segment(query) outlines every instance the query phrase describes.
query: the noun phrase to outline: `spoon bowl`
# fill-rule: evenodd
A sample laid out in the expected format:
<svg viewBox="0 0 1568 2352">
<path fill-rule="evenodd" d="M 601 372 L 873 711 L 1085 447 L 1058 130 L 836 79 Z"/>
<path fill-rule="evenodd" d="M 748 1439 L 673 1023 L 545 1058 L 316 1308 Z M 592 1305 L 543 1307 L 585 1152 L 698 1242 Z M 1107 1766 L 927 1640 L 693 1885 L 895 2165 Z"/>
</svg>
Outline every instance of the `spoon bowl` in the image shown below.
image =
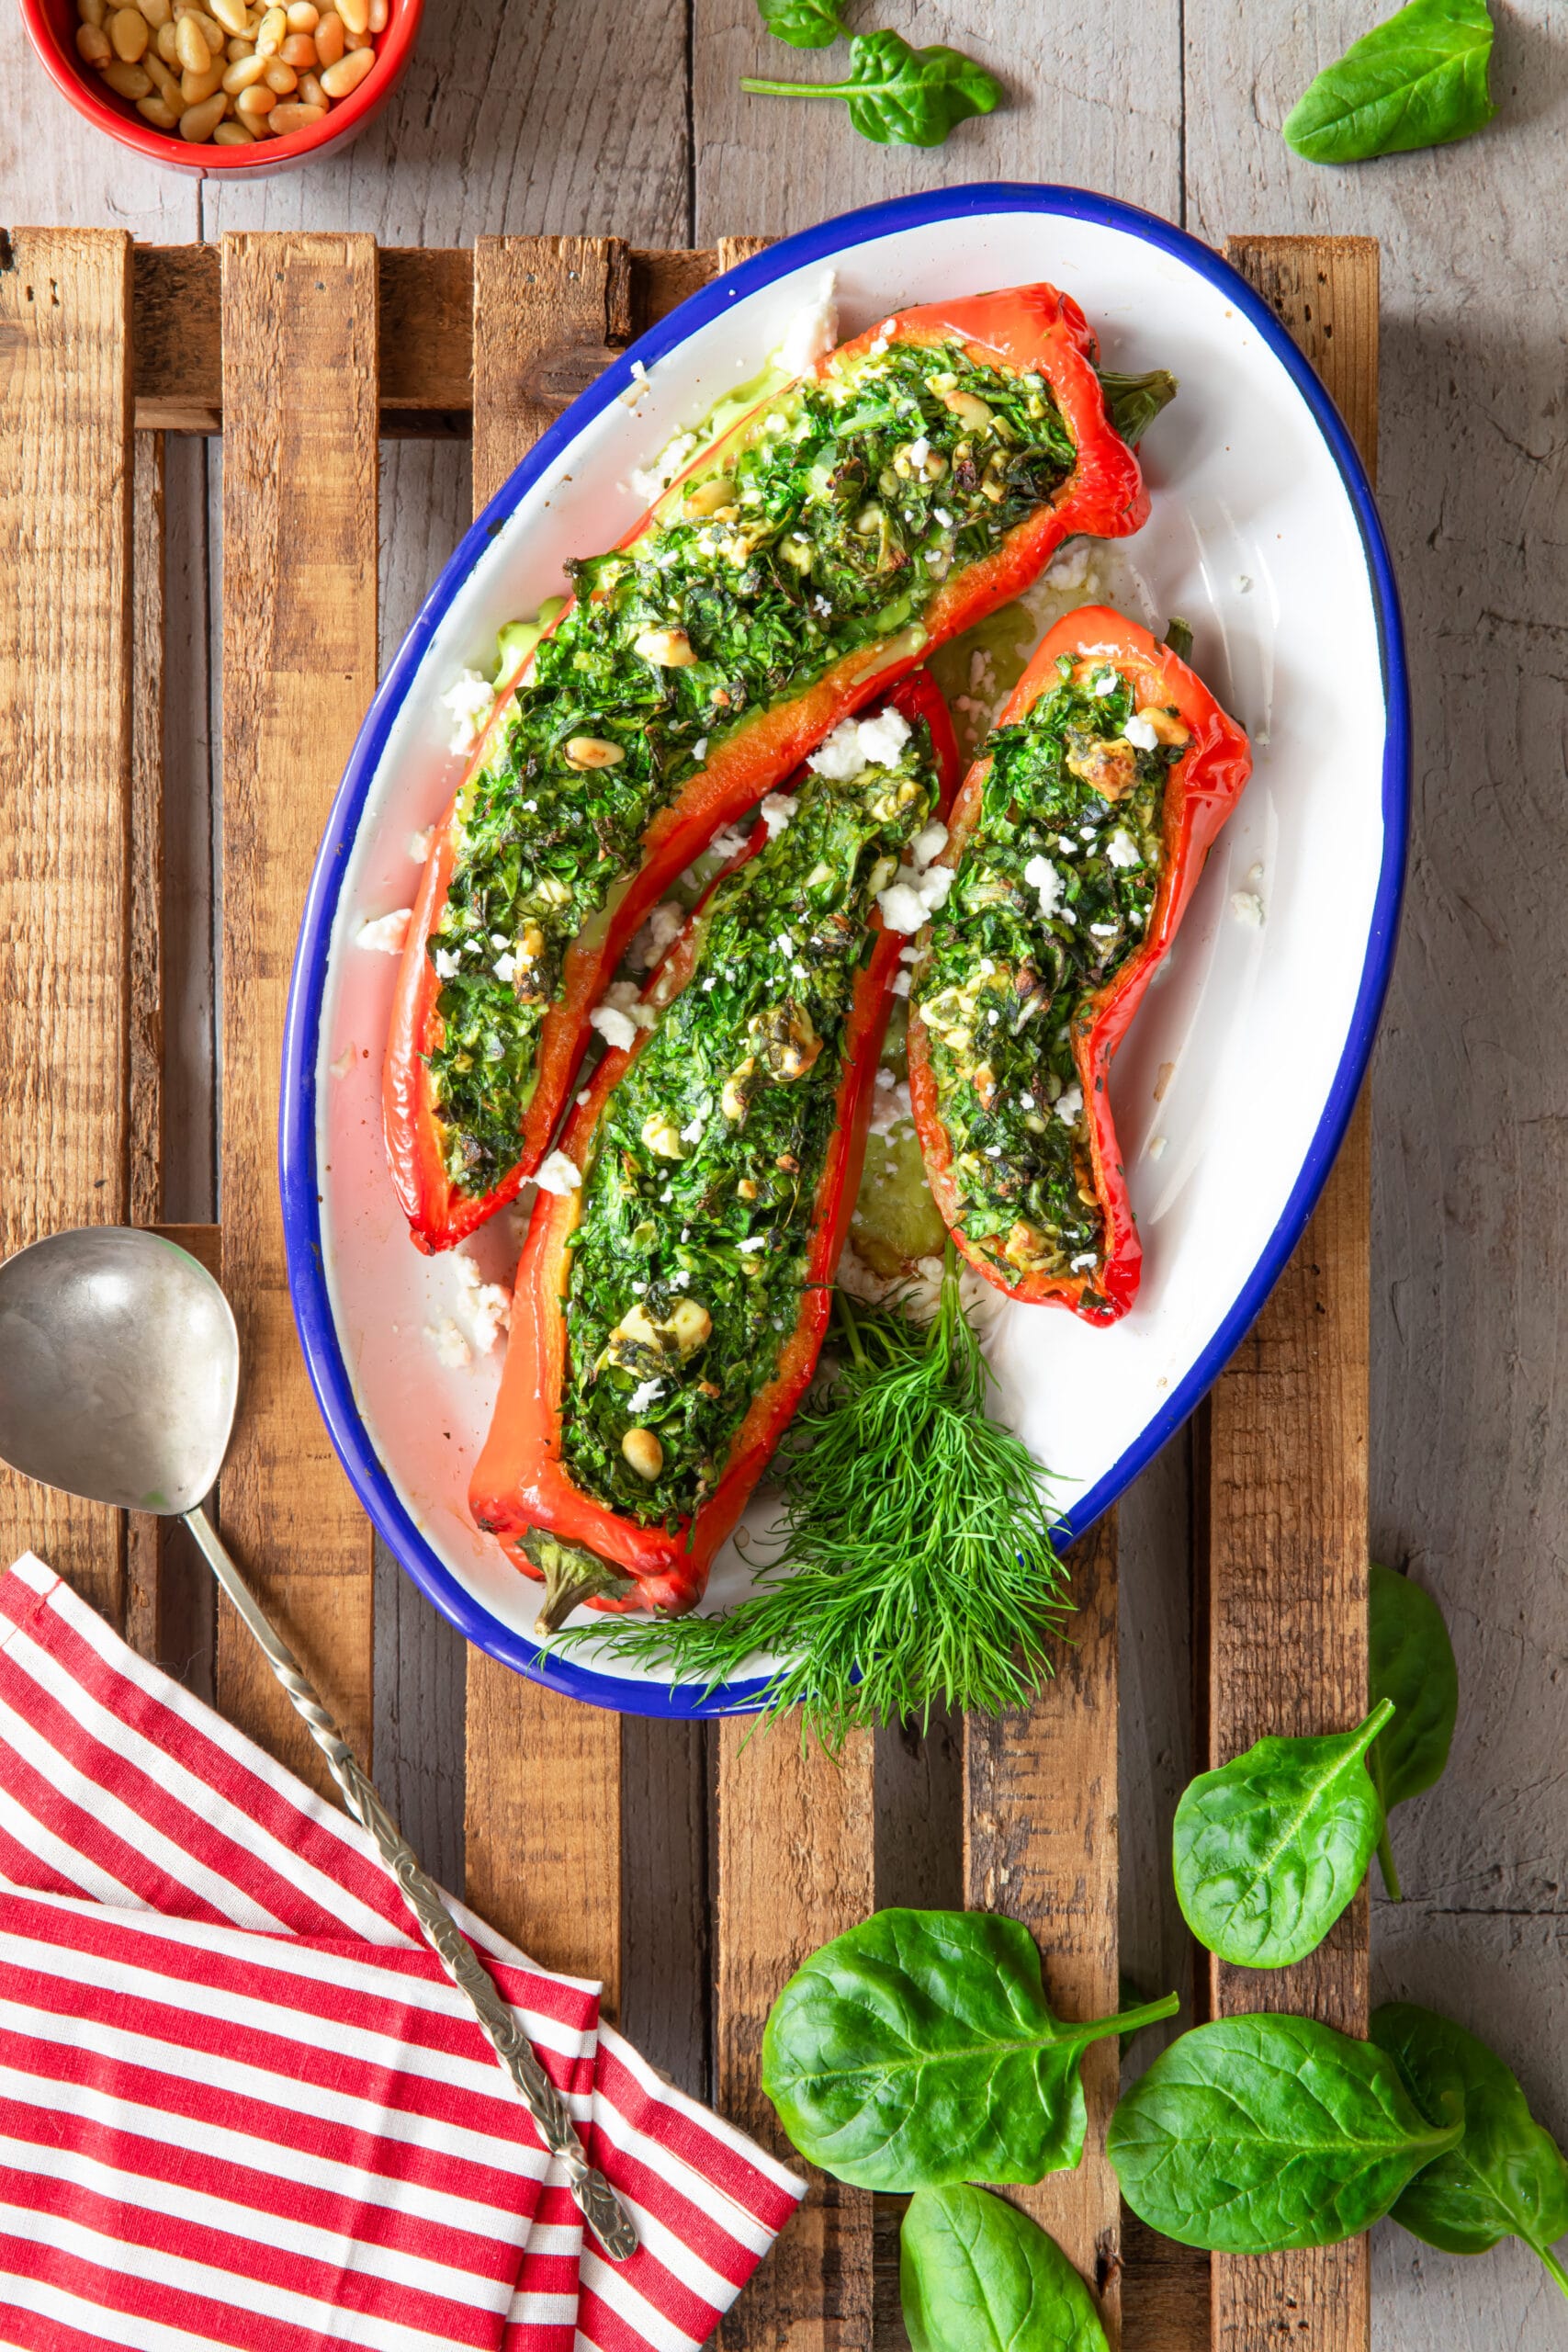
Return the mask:
<svg viewBox="0 0 1568 2352">
<path fill-rule="evenodd" d="M 34 1480 L 112 1506 L 168 1515 L 187 1513 L 213 1489 L 228 1446 L 239 1392 L 240 1349 L 233 1316 L 219 1283 L 187 1252 L 151 1231 L 105 1227 L 68 1230 L 39 1239 L 0 1265 L 0 1458 Z"/>
</svg>

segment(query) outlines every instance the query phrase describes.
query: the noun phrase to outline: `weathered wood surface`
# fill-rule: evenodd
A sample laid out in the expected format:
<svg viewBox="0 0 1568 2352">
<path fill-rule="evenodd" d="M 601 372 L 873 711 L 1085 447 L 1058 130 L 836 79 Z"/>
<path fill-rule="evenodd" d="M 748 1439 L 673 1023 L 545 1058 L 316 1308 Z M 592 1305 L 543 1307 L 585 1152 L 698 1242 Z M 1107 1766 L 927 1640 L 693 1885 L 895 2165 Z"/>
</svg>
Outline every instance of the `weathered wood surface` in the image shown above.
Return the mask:
<svg viewBox="0 0 1568 2352">
<path fill-rule="evenodd" d="M 1554 1533 L 1567 1514 L 1555 1276 L 1568 1251 L 1568 1024 L 1557 876 L 1568 856 L 1561 746 L 1568 533 L 1562 522 L 1562 341 L 1568 269 L 1558 232 L 1568 59 L 1551 0 L 1515 0 L 1497 12 L 1496 125 L 1474 142 L 1346 171 L 1314 171 L 1282 147 L 1277 126 L 1307 78 L 1370 21 L 1364 0 L 1258 0 L 1243 14 L 1218 0 L 1060 0 L 934 12 L 891 0 L 874 20 L 977 49 L 1010 85 L 1009 107 L 930 156 L 856 141 L 838 108 L 742 99 L 733 80 L 772 53 L 812 77 L 832 63 L 770 44 L 742 0 L 696 6 L 689 141 L 684 20 L 671 0 L 592 0 L 568 12 L 476 4 L 432 12 L 400 99 L 341 161 L 239 190 L 154 172 L 74 122 L 26 53 L 17 11 L 0 12 L 0 52 L 15 103 L 0 130 L 0 180 L 9 218 L 116 225 L 166 246 L 233 226 L 366 228 L 389 243 L 460 245 L 490 232 L 617 232 L 645 246 L 711 241 L 736 227 L 779 232 L 901 188 L 1010 175 L 1098 186 L 1186 222 L 1218 243 L 1237 228 L 1374 233 L 1383 251 L 1382 504 L 1404 587 L 1416 694 L 1416 842 L 1403 949 L 1374 1074 L 1371 1484 L 1373 1543 L 1440 1594 L 1456 1634 L 1465 1701 L 1447 1784 L 1398 1817 L 1405 1905 L 1374 1905 L 1374 1993 L 1406 1989 L 1487 2030 L 1517 2060 L 1540 2112 L 1568 2136 L 1562 1910 L 1568 1813 L 1557 1768 L 1568 1609 Z M 198 440 L 169 442 L 170 704 L 197 721 L 169 733 L 168 933 L 175 997 L 165 1039 L 165 1215 L 211 1216 L 211 945 L 207 494 L 219 461 Z M 1145 1989 L 1190 1973 L 1166 1867 L 1170 1809 L 1193 1761 L 1187 1707 L 1189 1448 L 1179 1440 L 1133 1489 L 1121 1510 L 1122 1962 Z M 692 1931 L 707 1838 L 701 1779 L 657 1756 L 627 1777 L 626 2024 L 687 2083 L 705 2084 L 706 1964 Z M 462 1866 L 462 1646 L 394 1568 L 378 1570 L 377 1765 L 409 1823 L 448 1878 Z M 1374 2236 L 1373 2341 L 1379 2352 L 1449 2352 L 1459 2343 L 1541 2352 L 1559 2339 L 1551 2301 L 1522 2253 L 1463 2264 L 1384 2229 Z M 399 441 L 384 450 L 383 650 L 393 645 L 469 515 L 468 447 Z M 955 1742 L 942 1730 L 918 1754 L 894 1739 L 877 1756 L 877 1889 L 954 1901 Z M 1184 2283 L 1160 2278 L 1158 2346 L 1178 2352 Z M 631 1810 L 651 1781 L 660 1787 L 659 1838 Z M 1141 2290 L 1138 2233 L 1128 2233 L 1127 2313 Z M 179 1653 L 199 1684 L 207 1657 L 196 1626 Z"/>
<path fill-rule="evenodd" d="M 0 863 L 0 936 L 5 942 L 5 1013 L 0 1024 L 0 1250 L 6 1253 L 59 1227 L 125 1221 L 130 1196 L 130 1104 L 132 982 L 129 958 L 132 781 L 131 623 L 132 448 L 128 349 L 130 239 L 57 230 L 18 232 L 0 267 L 0 778 L 4 849 Z M 125 1532 L 116 1512 L 39 1489 L 0 1469 L 0 1536 L 6 1559 L 31 1544 L 115 1621 L 121 1615 Z"/>
<path fill-rule="evenodd" d="M 238 233 L 223 245 L 223 1034 L 220 1216 L 225 1282 L 238 1324 L 246 1379 L 221 1487 L 221 1525 L 275 1623 L 310 1667 L 325 1702 L 362 1758 L 371 1747 L 371 1533 L 326 1437 L 299 1350 L 288 1293 L 276 1160 L 281 1042 L 288 978 L 306 886 L 339 775 L 375 683 L 377 650 L 376 266 L 371 239 L 336 234 L 265 240 Z M 324 1762 L 251 1637 L 227 1605 L 219 1611 L 217 1690 L 222 1709 L 310 1780 L 330 1788 Z"/>
</svg>

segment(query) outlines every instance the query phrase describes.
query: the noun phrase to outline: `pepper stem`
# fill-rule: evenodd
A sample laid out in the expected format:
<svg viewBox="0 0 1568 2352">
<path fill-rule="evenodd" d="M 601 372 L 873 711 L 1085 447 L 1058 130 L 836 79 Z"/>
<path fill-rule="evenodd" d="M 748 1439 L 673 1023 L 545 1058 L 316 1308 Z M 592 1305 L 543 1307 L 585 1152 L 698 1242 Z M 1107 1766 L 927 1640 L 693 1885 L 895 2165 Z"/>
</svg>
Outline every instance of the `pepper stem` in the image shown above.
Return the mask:
<svg viewBox="0 0 1568 2352">
<path fill-rule="evenodd" d="M 1177 395 L 1178 380 L 1165 369 L 1133 375 L 1096 370 L 1113 428 L 1129 447 L 1134 447 L 1162 409 Z"/>
<path fill-rule="evenodd" d="M 545 1578 L 545 1600 L 535 1624 L 535 1634 L 543 1639 L 558 1631 L 574 1608 L 591 1598 L 627 1598 L 635 1591 L 636 1580 L 587 1549 L 566 1544 L 543 1530 L 533 1529 L 522 1538 L 522 1548 Z"/>
</svg>

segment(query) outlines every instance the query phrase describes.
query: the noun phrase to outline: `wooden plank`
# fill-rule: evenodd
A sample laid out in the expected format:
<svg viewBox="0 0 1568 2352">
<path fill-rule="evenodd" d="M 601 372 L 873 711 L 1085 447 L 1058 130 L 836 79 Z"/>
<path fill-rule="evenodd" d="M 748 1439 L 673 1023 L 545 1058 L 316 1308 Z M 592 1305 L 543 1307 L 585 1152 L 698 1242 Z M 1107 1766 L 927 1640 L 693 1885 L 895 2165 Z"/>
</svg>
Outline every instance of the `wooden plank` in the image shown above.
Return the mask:
<svg viewBox="0 0 1568 2352">
<path fill-rule="evenodd" d="M 0 777 L 6 852 L 0 865 L 0 937 L 5 943 L 5 1019 L 0 1029 L 0 1255 L 60 1227 L 125 1220 L 129 1197 L 130 865 L 132 750 L 130 604 L 132 459 L 130 352 L 130 243 L 121 232 L 23 230 L 0 242 Z M 123 1542 L 118 1515 L 0 1473 L 0 1559 L 32 1545 L 113 1622 L 121 1616 Z"/>
<path fill-rule="evenodd" d="M 622 1932 L 620 1806 L 621 1725 L 619 1717 L 546 1690 L 470 1647 L 468 1657 L 465 1828 L 468 1898 L 479 1911 L 545 1965 L 603 1980 L 608 2011 L 618 2010 Z M 474 416 L 473 503 L 479 512 L 555 414 L 560 377 L 544 366 L 546 355 L 565 347 L 573 370 L 612 332 L 624 333 L 629 300 L 625 247 L 604 239 L 484 238 L 476 246 L 473 283 Z"/>
<path fill-rule="evenodd" d="M 376 248 L 368 236 L 240 235 L 224 242 L 222 266 L 225 441 L 223 474 L 223 1101 L 220 1214 L 226 1285 L 239 1322 L 245 1378 L 221 1496 L 223 1529 L 274 1621 L 300 1655 L 351 1743 L 367 1758 L 371 1729 L 371 1532 L 328 1443 L 299 1353 L 288 1295 L 276 1169 L 278 1072 L 288 978 L 305 888 L 341 769 L 377 678 Z M 329 1785 L 318 1751 L 228 1607 L 220 1611 L 217 1688 L 222 1710 L 317 1785 Z"/>
<path fill-rule="evenodd" d="M 467 433 L 474 401 L 472 352 L 475 256 L 467 250 L 387 247 L 378 254 L 381 433 Z M 211 246 L 140 247 L 135 251 L 134 375 L 137 426 L 182 434 L 214 434 L 223 430 L 219 252 Z M 589 330 L 573 371 L 573 390 L 581 390 L 628 339 L 707 282 L 716 264 L 714 252 L 619 247 L 618 284 L 597 346 Z"/>
<path fill-rule="evenodd" d="M 1041 1948 L 1047 1996 L 1055 2014 L 1069 2018 L 1100 2018 L 1118 2007 L 1117 1520 L 1112 1511 L 1072 1552 L 1073 1644 L 1062 1647 L 1057 1675 L 1028 1711 L 1000 1718 L 969 1715 L 964 1725 L 965 1890 L 967 1907 L 1008 1914 L 1027 1926 Z M 1089 2047 L 1082 2069 L 1089 2121 L 1084 2158 L 1077 2169 L 1052 2174 L 1037 2186 L 1006 2192 L 1048 2230 L 1095 2290 L 1112 2352 L 1121 2341 L 1121 2206 L 1116 2178 L 1105 2156 L 1104 2138 L 1119 2086 L 1118 2043 L 1113 2036 Z"/>
<path fill-rule="evenodd" d="M 1370 1257 L 1370 1122 L 1365 1096 L 1304 1238 L 1263 1313 L 1209 1400 L 1201 1432 L 1201 1606 L 1206 1670 L 1201 1696 L 1201 1745 L 1209 1767 L 1227 1760 L 1259 1736 L 1347 1729 L 1366 1713 Z M 1368 466 L 1375 466 L 1379 250 L 1374 239 L 1233 239 L 1231 255 L 1268 300 L 1318 368 L 1352 426 Z M 1370 2253 L 1365 2237 L 1335 2247 L 1260 2258 L 1213 2258 L 1212 2316 L 1213 2352 L 1244 2352 L 1287 2331 L 1303 2352 L 1365 2352 L 1371 2341 Z M 1318 1951 L 1292 1970 L 1248 1973 L 1203 1955 L 1200 1995 L 1212 2017 L 1269 2009 L 1309 2014 L 1352 2034 L 1365 2033 L 1368 2010 L 1368 1905 L 1364 1890 Z"/>
<path fill-rule="evenodd" d="M 745 1717 L 721 1724 L 717 1740 L 716 2099 L 720 2110 L 788 2161 L 797 2163 L 760 2086 L 761 2041 L 767 2013 L 784 1980 L 815 1948 L 867 1917 L 874 1905 L 874 1747 L 869 1735 L 852 1735 L 837 1764 L 814 1745 L 803 1753 L 795 1717 L 756 1737 Z M 718 2334 L 726 2352 L 861 2352 L 872 2338 L 874 2258 L 872 2196 L 813 2172 L 807 2201 Z"/>
</svg>

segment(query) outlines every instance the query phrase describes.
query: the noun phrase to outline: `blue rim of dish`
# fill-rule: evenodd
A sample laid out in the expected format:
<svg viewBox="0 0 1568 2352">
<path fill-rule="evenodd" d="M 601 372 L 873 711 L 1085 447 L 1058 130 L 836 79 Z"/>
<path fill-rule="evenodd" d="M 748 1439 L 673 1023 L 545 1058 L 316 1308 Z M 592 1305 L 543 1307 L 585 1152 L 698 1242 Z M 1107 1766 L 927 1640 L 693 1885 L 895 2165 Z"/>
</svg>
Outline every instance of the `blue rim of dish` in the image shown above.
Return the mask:
<svg viewBox="0 0 1568 2352">
<path fill-rule="evenodd" d="M 838 217 L 773 245 L 690 297 L 620 356 L 551 426 L 465 535 L 411 628 L 362 725 L 332 810 L 310 886 L 291 979 L 284 1042 L 279 1145 L 284 1230 L 292 1305 L 310 1378 L 335 1451 L 378 1532 L 430 1601 L 483 1652 L 578 1699 L 620 1712 L 679 1718 L 755 1712 L 767 1684 L 762 1677 L 705 1695 L 699 1684 L 661 1686 L 600 1673 L 540 1647 L 491 1615 L 434 1554 L 396 1490 L 360 1418 L 332 1308 L 322 1251 L 317 1164 L 318 1038 L 331 937 L 348 852 L 390 731 L 437 627 L 477 561 L 537 477 L 585 424 L 629 388 L 637 364 L 648 368 L 735 302 L 809 263 L 829 261 L 848 247 L 942 220 L 1015 210 L 1073 219 L 1126 232 L 1170 254 L 1220 288 L 1260 334 L 1300 393 L 1336 463 L 1360 534 L 1376 613 L 1386 718 L 1382 775 L 1383 854 L 1360 980 L 1342 1056 L 1299 1175 L 1248 1280 L 1191 1368 L 1130 1449 L 1060 1523 L 1062 1542 L 1084 1533 L 1193 1411 L 1256 1317 L 1292 1251 L 1334 1163 L 1370 1058 L 1393 964 L 1404 874 L 1409 752 L 1408 684 L 1397 587 L 1370 482 L 1345 424 L 1318 378 L 1264 302 L 1222 255 L 1160 217 L 1093 192 L 1039 184 L 987 183 L 890 200 Z"/>
</svg>

